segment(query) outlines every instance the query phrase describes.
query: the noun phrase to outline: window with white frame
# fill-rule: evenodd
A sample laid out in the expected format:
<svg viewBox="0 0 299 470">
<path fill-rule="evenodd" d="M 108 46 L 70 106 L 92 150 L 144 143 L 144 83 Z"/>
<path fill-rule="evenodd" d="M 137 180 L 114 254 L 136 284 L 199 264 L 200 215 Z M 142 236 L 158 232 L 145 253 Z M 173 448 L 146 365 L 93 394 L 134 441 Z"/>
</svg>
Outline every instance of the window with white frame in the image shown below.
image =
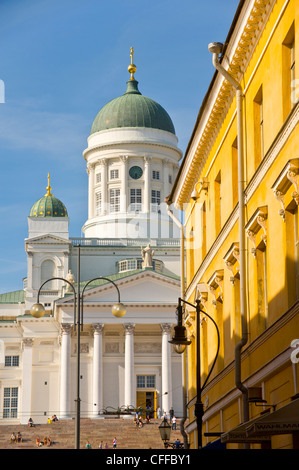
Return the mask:
<svg viewBox="0 0 299 470">
<path fill-rule="evenodd" d="M 155 388 L 156 384 L 156 379 L 155 375 L 137 375 L 137 388 Z"/>
<path fill-rule="evenodd" d="M 110 189 L 110 212 L 119 212 L 120 210 L 120 189 Z"/>
<path fill-rule="evenodd" d="M 4 387 L 3 400 L 3 418 L 17 418 L 18 408 L 18 387 Z"/>
<path fill-rule="evenodd" d="M 96 184 L 102 183 L 101 182 L 101 173 L 96 173 Z"/>
<path fill-rule="evenodd" d="M 117 169 L 112 169 L 114 170 L 110 170 L 110 179 L 118 179 L 119 177 L 119 170 Z"/>
<path fill-rule="evenodd" d="M 156 170 L 153 170 L 152 174 L 152 178 L 155 180 L 160 180 L 160 171 Z"/>
<path fill-rule="evenodd" d="M 128 259 L 119 261 L 118 264 L 118 272 L 122 272 L 140 269 L 142 269 L 142 265 L 143 261 L 140 257 L 140 259 L 135 259 L 131 258 L 133 259 Z M 153 260 L 153 269 L 156 271 L 162 272 L 163 270 L 163 262 L 159 260 Z"/>
<path fill-rule="evenodd" d="M 97 216 L 101 214 L 102 208 L 102 194 L 101 192 L 97 192 L 96 195 L 96 205 L 95 209 L 96 213 Z"/>
<path fill-rule="evenodd" d="M 142 192 L 141 188 L 131 188 L 130 191 L 130 210 L 133 211 L 141 211 L 142 209 Z"/>
<path fill-rule="evenodd" d="M 159 190 L 152 190 L 151 193 L 151 208 L 153 212 L 157 212 L 159 209 L 160 204 L 161 200 L 161 194 Z"/>
<path fill-rule="evenodd" d="M 169 174 L 168 176 L 168 180 L 169 184 L 172 184 L 172 175 Z"/>
<path fill-rule="evenodd" d="M 5 367 L 19 367 L 19 356 L 17 355 L 15 356 L 5 356 Z"/>
</svg>

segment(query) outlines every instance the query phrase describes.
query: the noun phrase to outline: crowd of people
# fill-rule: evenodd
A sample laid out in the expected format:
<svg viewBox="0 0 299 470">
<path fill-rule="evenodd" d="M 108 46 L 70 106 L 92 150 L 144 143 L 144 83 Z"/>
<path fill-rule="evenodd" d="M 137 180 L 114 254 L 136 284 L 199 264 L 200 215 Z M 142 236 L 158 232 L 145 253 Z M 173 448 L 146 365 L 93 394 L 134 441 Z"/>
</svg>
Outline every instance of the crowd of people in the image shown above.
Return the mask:
<svg viewBox="0 0 299 470">
<path fill-rule="evenodd" d="M 49 447 L 52 443 L 53 442 L 50 436 L 47 436 L 42 439 L 38 436 L 35 441 L 36 446 L 39 447 L 43 446 L 47 446 Z M 18 443 L 23 442 L 23 438 L 20 432 L 18 431 L 17 433 L 13 432 L 12 433 L 10 437 L 10 443 Z M 30 427 L 35 427 L 35 423 L 31 417 L 28 419 L 27 426 Z M 58 421 L 58 419 L 56 415 L 54 415 L 50 418 L 48 418 L 47 422 L 50 423 L 57 421 Z"/>
<path fill-rule="evenodd" d="M 106 441 L 105 446 L 103 442 L 104 441 L 100 441 L 100 443 L 98 447 L 100 449 L 109 449 L 109 446 L 107 442 Z M 117 439 L 115 436 L 112 442 L 112 448 L 115 449 L 117 448 Z M 86 449 L 90 449 L 92 448 L 91 444 L 89 440 L 87 440 L 85 447 Z"/>
<path fill-rule="evenodd" d="M 142 427 L 146 423 L 150 423 L 152 415 L 152 410 L 148 405 L 145 410 L 145 422 L 142 417 L 142 409 L 136 410 L 135 416 L 133 420 L 135 427 Z M 169 418 L 172 430 L 176 430 L 176 419 L 173 408 L 171 407 L 168 414 L 165 410 L 162 417 L 161 407 L 159 405 L 156 411 L 157 419 L 161 419 L 168 421 L 168 416 Z M 36 447 L 46 446 L 50 446 L 52 444 L 52 440 L 50 436 L 47 436 L 42 439 L 40 437 L 36 437 Z M 20 432 L 18 430 L 17 434 L 13 432 L 10 437 L 10 443 L 14 443 L 23 442 L 23 438 Z M 105 444 L 100 440 L 99 449 L 109 449 L 109 446 L 107 442 Z M 57 416 L 53 415 L 50 419 L 50 416 L 47 421 L 49 424 L 58 420 Z M 116 450 L 117 444 L 117 439 L 115 436 L 112 442 L 112 448 Z M 31 417 L 30 417 L 28 421 L 28 427 L 34 427 L 35 425 Z M 85 447 L 87 449 L 91 449 L 91 443 L 87 440 Z M 177 439 L 176 443 L 178 444 L 181 442 Z"/>
</svg>

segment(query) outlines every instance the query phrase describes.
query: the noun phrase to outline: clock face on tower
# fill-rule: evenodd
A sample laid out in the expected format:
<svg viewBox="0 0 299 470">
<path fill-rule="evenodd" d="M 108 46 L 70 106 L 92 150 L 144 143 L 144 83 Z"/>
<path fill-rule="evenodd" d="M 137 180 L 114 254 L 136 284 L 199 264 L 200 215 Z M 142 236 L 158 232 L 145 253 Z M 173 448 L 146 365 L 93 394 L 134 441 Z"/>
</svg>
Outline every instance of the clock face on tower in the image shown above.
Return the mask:
<svg viewBox="0 0 299 470">
<path fill-rule="evenodd" d="M 129 173 L 130 177 L 134 179 L 138 179 L 142 176 L 143 172 L 143 170 L 138 166 L 134 166 L 130 168 Z"/>
</svg>

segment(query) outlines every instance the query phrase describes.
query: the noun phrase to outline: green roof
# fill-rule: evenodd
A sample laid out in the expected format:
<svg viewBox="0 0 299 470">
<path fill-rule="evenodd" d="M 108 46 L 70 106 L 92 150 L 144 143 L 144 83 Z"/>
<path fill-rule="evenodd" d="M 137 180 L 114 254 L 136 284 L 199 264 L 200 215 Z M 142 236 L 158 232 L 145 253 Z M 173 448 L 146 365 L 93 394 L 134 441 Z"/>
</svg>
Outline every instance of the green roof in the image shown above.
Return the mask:
<svg viewBox="0 0 299 470">
<path fill-rule="evenodd" d="M 24 290 L 18 290 L 20 291 L 16 291 L 7 293 L 0 294 L 0 304 L 16 304 L 20 302 L 24 304 L 25 294 Z"/>
<path fill-rule="evenodd" d="M 47 194 L 37 201 L 32 207 L 30 213 L 30 217 L 66 217 L 68 216 L 66 208 L 64 204 L 58 199 L 52 195 Z"/>
<path fill-rule="evenodd" d="M 99 112 L 94 120 L 91 130 L 91 134 L 101 131 L 109 129 L 128 127 L 141 127 L 158 129 L 175 134 L 174 126 L 170 117 L 163 107 L 153 100 L 142 95 L 138 89 L 138 83 L 135 79 L 127 81 L 127 90 L 123 95 L 112 100 L 105 105 Z"/>
</svg>

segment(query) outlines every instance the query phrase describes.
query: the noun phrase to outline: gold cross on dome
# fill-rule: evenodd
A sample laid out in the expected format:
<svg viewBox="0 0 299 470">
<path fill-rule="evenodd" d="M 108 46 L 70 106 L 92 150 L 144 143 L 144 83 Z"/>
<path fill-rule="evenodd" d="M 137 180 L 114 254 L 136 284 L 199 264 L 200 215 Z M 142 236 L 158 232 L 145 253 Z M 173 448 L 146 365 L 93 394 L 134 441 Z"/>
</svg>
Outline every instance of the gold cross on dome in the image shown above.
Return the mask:
<svg viewBox="0 0 299 470">
<path fill-rule="evenodd" d="M 47 189 L 46 197 L 47 196 L 52 196 L 51 191 L 52 187 L 51 189 L 50 182 L 50 173 L 48 173 L 48 185 L 46 189 Z"/>
<path fill-rule="evenodd" d="M 128 70 L 131 75 L 131 76 L 130 80 L 134 80 L 134 74 L 136 71 L 136 67 L 133 62 L 133 59 L 134 51 L 133 47 L 130 48 L 131 52 L 130 54 L 131 60 L 131 64 L 129 65 Z"/>
</svg>

